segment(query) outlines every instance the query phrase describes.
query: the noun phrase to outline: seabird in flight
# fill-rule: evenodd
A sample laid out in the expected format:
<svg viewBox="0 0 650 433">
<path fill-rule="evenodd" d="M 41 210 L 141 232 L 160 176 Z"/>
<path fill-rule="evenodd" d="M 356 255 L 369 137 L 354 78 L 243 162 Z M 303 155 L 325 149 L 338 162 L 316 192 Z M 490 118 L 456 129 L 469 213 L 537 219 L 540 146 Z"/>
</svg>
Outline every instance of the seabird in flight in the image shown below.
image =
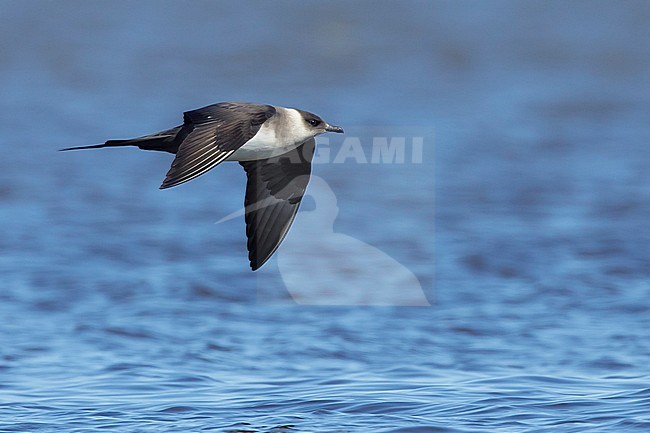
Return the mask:
<svg viewBox="0 0 650 433">
<path fill-rule="evenodd" d="M 183 124 L 171 129 L 138 138 L 122 140 L 108 140 L 103 144 L 60 149 L 65 151 L 109 147 L 136 146 L 144 150 L 165 151 L 176 155 L 160 189 L 173 187 L 198 177 L 224 161 L 238 161 L 247 173 L 247 184 L 245 200 L 245 215 L 250 265 L 253 270 L 260 268 L 276 250 L 289 230 L 308 184 L 315 145 L 314 137 L 325 132 L 344 133 L 341 127 L 331 125 L 316 115 L 302 110 L 277 106 L 237 102 L 222 102 L 184 113 Z"/>
</svg>

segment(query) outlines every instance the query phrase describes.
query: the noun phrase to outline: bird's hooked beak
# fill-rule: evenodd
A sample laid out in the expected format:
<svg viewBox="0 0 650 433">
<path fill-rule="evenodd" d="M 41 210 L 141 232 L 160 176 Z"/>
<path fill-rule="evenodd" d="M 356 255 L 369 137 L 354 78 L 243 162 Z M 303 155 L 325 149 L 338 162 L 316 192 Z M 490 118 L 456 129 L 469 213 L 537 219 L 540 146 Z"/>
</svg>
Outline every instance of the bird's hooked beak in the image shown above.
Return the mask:
<svg viewBox="0 0 650 433">
<path fill-rule="evenodd" d="M 325 131 L 327 132 L 344 133 L 344 129 L 339 126 L 335 126 L 328 124 L 326 124 Z"/>
</svg>

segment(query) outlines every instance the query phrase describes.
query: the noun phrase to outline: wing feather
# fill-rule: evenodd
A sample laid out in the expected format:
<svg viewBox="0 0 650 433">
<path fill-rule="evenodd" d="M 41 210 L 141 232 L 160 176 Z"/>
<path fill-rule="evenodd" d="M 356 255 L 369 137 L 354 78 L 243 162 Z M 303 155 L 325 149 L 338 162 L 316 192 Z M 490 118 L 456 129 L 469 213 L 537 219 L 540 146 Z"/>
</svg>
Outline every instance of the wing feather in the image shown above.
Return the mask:
<svg viewBox="0 0 650 433">
<path fill-rule="evenodd" d="M 287 153 L 270 159 L 240 162 L 247 174 L 247 183 L 245 203 L 246 213 L 245 217 L 248 242 L 249 257 L 251 268 L 255 270 L 262 266 L 272 255 L 277 249 L 286 235 L 294 219 L 307 186 L 311 172 L 311 163 L 315 146 L 314 138 L 308 140 L 297 148 Z"/>
<path fill-rule="evenodd" d="M 179 146 L 176 156 L 160 188 L 169 188 L 191 180 L 205 173 L 223 161 L 248 141 L 257 133 L 264 122 L 274 115 L 276 111 L 274 107 L 266 105 L 243 103 L 220 103 L 184 113 L 184 126 L 192 129 Z"/>
</svg>

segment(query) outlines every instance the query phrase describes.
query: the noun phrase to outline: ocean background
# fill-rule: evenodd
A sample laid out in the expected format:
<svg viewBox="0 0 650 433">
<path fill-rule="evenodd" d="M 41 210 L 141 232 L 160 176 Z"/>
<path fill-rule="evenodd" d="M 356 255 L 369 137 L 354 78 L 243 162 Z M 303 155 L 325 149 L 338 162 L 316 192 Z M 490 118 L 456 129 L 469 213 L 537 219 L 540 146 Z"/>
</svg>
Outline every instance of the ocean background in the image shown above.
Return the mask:
<svg viewBox="0 0 650 433">
<path fill-rule="evenodd" d="M 650 425 L 650 1 L 402 1 L 398 2 L 42 1 L 0 0 L 0 368 L 0 432 L 145 432 L 300 433 L 649 432 Z M 320 146 L 332 155 L 313 167 L 317 176 L 295 224 L 328 210 L 329 222 L 290 232 L 284 247 L 257 273 L 248 268 L 243 217 L 214 224 L 242 207 L 245 176 L 239 164 L 225 164 L 189 183 L 170 190 L 158 190 L 173 155 L 124 149 L 63 153 L 56 149 L 144 135 L 180 124 L 183 111 L 231 99 L 300 107 L 346 128 L 345 136 L 331 134 Z M 374 137 L 405 137 L 406 161 L 370 162 Z M 413 138 L 423 140 L 422 160 L 411 160 Z M 333 161 L 355 139 L 357 156 Z M 402 271 L 408 285 L 393 278 Z"/>
</svg>

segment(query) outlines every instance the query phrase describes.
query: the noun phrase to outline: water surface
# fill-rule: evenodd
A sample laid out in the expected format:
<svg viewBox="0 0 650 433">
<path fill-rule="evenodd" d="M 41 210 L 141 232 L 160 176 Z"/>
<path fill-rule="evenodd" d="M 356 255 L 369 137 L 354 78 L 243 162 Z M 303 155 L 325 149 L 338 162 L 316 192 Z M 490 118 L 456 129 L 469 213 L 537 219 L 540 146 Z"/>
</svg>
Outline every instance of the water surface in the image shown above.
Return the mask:
<svg viewBox="0 0 650 433">
<path fill-rule="evenodd" d="M 2 182 L 0 186 L 0 431 L 231 432 L 649 432 L 650 215 L 650 35 L 648 2 L 330 2 L 326 3 L 118 2 L 1 2 L 0 132 Z M 415 275 L 431 307 L 296 304 L 274 258 L 258 273 L 248 271 L 242 218 L 215 225 L 215 221 L 241 208 L 245 177 L 239 165 L 229 163 L 177 189 L 158 191 L 172 156 L 125 149 L 59 154 L 57 148 L 146 134 L 178 124 L 182 111 L 223 100 L 250 100 L 305 108 L 347 128 L 345 137 L 331 137 L 328 146 L 336 154 L 347 137 L 357 137 L 369 153 L 374 134 L 424 137 L 423 163 L 361 164 L 353 160 L 315 165 L 315 173 L 332 189 L 339 212 L 328 234 L 339 233 L 381 251 Z M 291 281 L 298 288 L 325 281 L 345 292 L 374 291 L 363 275 L 381 274 L 370 254 L 355 258 L 353 270 L 315 269 Z M 314 199 L 303 216 L 320 208 Z"/>
</svg>

